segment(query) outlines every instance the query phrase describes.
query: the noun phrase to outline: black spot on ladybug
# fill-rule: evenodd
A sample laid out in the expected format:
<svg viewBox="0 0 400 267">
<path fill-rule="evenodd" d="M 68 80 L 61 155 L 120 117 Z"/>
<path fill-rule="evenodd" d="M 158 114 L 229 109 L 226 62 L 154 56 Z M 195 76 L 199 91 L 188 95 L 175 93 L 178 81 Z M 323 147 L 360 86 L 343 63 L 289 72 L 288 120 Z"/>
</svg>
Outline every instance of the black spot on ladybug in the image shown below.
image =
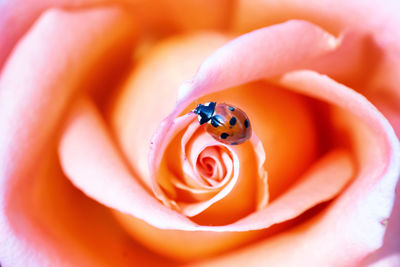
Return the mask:
<svg viewBox="0 0 400 267">
<path fill-rule="evenodd" d="M 236 109 L 230 106 L 228 106 L 228 109 L 233 112 L 233 111 Z"/>
<path fill-rule="evenodd" d="M 231 118 L 229 124 L 230 122 L 230 125 L 234 126 L 235 125 L 237 120 L 236 117 L 233 117 Z"/>
<path fill-rule="evenodd" d="M 224 133 L 223 133 L 220 135 L 221 139 L 226 139 L 229 135 L 230 134 Z"/>
<path fill-rule="evenodd" d="M 244 122 L 244 125 L 247 129 L 249 126 L 249 122 L 247 118 Z"/>
<path fill-rule="evenodd" d="M 231 145 L 238 145 L 238 143 L 236 142 L 232 142 Z"/>
</svg>

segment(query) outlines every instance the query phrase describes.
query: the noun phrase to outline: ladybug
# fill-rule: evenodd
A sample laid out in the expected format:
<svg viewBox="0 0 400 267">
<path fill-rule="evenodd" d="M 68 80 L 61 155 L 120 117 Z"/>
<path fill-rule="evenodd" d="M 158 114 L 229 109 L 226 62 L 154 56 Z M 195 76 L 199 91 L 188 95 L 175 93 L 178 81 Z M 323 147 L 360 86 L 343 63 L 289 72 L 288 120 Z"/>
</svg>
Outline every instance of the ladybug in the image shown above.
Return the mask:
<svg viewBox="0 0 400 267">
<path fill-rule="evenodd" d="M 197 114 L 200 125 L 207 123 L 206 128 L 207 132 L 215 139 L 220 142 L 230 145 L 237 145 L 243 143 L 251 137 L 252 132 L 249 120 L 245 112 L 238 108 L 225 103 L 218 104 L 215 102 L 210 102 L 203 104 L 199 104 L 193 111 L 193 113 Z"/>
</svg>

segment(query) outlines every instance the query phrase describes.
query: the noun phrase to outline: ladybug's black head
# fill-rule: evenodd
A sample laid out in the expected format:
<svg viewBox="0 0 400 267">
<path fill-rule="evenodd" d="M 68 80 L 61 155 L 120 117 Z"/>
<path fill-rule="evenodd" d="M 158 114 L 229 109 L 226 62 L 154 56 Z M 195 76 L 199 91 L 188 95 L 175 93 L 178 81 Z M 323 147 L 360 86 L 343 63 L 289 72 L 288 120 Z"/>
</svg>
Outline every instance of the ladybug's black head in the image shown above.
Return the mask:
<svg viewBox="0 0 400 267">
<path fill-rule="evenodd" d="M 193 111 L 194 113 L 198 115 L 198 119 L 200 124 L 201 125 L 209 121 L 213 115 L 215 110 L 216 102 L 207 102 L 209 103 L 201 104 L 197 105 L 197 106 Z"/>
</svg>

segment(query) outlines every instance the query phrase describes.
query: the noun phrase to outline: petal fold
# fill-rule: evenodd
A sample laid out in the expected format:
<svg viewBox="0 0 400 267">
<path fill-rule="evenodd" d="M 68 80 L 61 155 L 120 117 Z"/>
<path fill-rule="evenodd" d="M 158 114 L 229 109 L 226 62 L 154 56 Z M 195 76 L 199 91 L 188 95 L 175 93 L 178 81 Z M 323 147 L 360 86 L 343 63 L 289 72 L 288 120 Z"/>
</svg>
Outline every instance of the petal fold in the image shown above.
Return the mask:
<svg viewBox="0 0 400 267">
<path fill-rule="evenodd" d="M 57 258 L 60 251 L 54 251 L 45 241 L 48 231 L 44 234 L 38 220 L 40 213 L 34 213 L 31 206 L 35 199 L 32 192 L 35 184 L 35 175 L 44 155 L 55 146 L 56 134 L 70 102 L 79 90 L 91 86 L 86 79 L 97 74 L 97 65 L 107 65 L 108 61 L 99 56 L 106 54 L 114 55 L 118 49 L 129 43 L 134 33 L 131 17 L 116 7 L 110 7 L 76 12 L 53 10 L 46 11 L 13 50 L 4 68 L 0 81 L 0 204 L 1 208 L 0 225 L 0 252 L 1 264 L 8 266 L 47 266 L 46 259 L 53 260 L 61 265 L 63 261 L 70 262 L 66 257 Z M 36 249 L 32 251 L 33 243 Z"/>
<path fill-rule="evenodd" d="M 142 219 L 160 228 L 185 228 L 195 225 L 183 216 L 169 209 L 156 200 L 153 195 L 146 191 L 134 175 L 125 164 L 123 158 L 111 138 L 103 122 L 99 113 L 87 99 L 77 104 L 72 113 L 67 126 L 63 133 L 59 149 L 59 153 L 62 167 L 67 176 L 75 186 L 81 189 L 84 193 L 109 207 Z"/>
<path fill-rule="evenodd" d="M 335 37 L 317 26 L 305 21 L 295 20 L 259 29 L 242 35 L 220 48 L 204 61 L 196 74 L 195 78 L 186 84 L 182 85 L 179 92 L 179 100 L 182 101 L 188 98 L 193 101 L 193 95 L 200 96 L 216 91 L 246 83 L 252 81 L 281 74 L 288 71 L 304 67 L 318 57 L 328 52 L 333 50 L 338 46 L 339 42 Z"/>
<path fill-rule="evenodd" d="M 389 123 L 365 97 L 325 76 L 309 71 L 298 71 L 283 75 L 279 80 L 280 84 L 290 89 L 334 103 L 338 107 L 335 112 L 337 126 L 345 127 L 350 135 L 357 171 L 353 181 L 340 196 L 331 203 L 324 211 L 291 229 L 257 244 L 248 247 L 196 266 L 234 266 L 245 262 L 249 266 L 279 266 L 283 265 L 292 266 L 358 266 L 368 254 L 379 248 L 382 244 L 386 228 L 382 221 L 389 217 L 393 206 L 395 195 L 395 187 L 400 175 L 400 145 Z"/>
</svg>

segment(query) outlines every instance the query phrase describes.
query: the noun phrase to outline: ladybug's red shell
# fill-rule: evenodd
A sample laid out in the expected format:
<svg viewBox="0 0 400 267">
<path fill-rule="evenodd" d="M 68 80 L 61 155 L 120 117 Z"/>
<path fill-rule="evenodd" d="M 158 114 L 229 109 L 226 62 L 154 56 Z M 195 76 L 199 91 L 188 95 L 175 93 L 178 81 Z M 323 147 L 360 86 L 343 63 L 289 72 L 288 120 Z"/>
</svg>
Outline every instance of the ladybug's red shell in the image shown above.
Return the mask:
<svg viewBox="0 0 400 267">
<path fill-rule="evenodd" d="M 193 111 L 199 115 L 199 122 L 202 124 L 206 122 L 206 131 L 217 140 L 228 145 L 235 145 L 243 143 L 250 138 L 252 132 L 250 122 L 245 112 L 238 108 L 225 103 L 217 104 L 214 101 L 203 105 L 201 104 Z"/>
</svg>

